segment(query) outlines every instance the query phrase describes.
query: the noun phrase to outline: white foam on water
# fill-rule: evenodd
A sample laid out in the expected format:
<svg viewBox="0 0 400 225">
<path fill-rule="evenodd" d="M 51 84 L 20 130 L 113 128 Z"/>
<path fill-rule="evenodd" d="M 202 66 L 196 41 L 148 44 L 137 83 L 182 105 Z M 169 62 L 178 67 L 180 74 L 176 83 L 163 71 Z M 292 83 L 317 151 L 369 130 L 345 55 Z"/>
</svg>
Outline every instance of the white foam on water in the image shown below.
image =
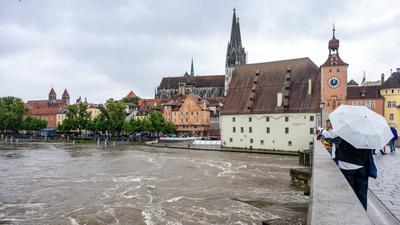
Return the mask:
<svg viewBox="0 0 400 225">
<path fill-rule="evenodd" d="M 152 213 L 150 212 L 146 209 L 145 211 L 142 211 L 142 214 L 144 218 L 144 223 L 147 225 L 154 225 L 154 223 L 152 221 Z"/>
<path fill-rule="evenodd" d="M 180 200 L 181 199 L 185 197 L 183 196 L 178 196 L 180 197 L 175 197 L 168 200 L 166 201 L 169 203 L 175 202 Z"/>
<path fill-rule="evenodd" d="M 155 180 L 155 178 L 151 177 L 136 177 L 129 176 L 125 177 L 118 177 L 114 178 L 113 176 L 112 180 L 115 182 L 141 182 L 143 180 Z"/>
<path fill-rule="evenodd" d="M 80 225 L 74 218 L 68 217 L 70 221 L 71 225 Z"/>
</svg>

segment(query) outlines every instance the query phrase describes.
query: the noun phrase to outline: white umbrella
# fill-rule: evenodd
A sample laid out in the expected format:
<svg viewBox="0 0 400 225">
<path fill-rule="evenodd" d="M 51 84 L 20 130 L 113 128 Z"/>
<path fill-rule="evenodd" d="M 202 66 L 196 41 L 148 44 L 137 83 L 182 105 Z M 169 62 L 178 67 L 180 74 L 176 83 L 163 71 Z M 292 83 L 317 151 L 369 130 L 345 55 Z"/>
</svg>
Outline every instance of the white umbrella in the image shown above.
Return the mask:
<svg viewBox="0 0 400 225">
<path fill-rule="evenodd" d="M 359 106 L 341 105 L 329 115 L 330 120 L 334 130 L 337 135 L 342 138 L 355 147 L 361 149 L 381 149 L 394 137 L 384 117 L 376 113 L 364 106 Z"/>
</svg>

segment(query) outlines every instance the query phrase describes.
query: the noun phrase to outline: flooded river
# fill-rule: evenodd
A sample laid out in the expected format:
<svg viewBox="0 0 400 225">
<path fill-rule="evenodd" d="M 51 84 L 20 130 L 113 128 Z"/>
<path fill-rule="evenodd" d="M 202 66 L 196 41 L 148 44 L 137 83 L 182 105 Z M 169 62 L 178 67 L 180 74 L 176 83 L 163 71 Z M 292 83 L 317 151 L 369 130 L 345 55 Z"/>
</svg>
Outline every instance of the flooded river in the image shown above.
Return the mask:
<svg viewBox="0 0 400 225">
<path fill-rule="evenodd" d="M 264 221 L 281 217 L 285 218 L 306 216 L 308 200 L 301 192 L 289 186 L 289 169 L 297 166 L 298 157 L 241 153 L 235 153 L 155 148 L 140 146 L 129 146 L 98 148 L 94 145 L 73 146 L 69 144 L 52 143 L 20 144 L 11 145 L 0 144 L 0 224 L 89 224 L 143 224 L 150 225 L 161 224 L 259 224 Z"/>
</svg>

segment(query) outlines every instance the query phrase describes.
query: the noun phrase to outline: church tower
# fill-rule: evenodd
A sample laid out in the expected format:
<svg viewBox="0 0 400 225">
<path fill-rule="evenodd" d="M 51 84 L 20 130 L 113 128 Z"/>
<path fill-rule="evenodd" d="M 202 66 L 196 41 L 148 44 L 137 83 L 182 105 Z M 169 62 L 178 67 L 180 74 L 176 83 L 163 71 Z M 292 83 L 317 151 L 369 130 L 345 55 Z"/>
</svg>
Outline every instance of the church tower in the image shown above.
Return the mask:
<svg viewBox="0 0 400 225">
<path fill-rule="evenodd" d="M 57 103 L 57 97 L 56 93 L 53 88 L 54 87 L 52 87 L 49 93 L 48 98 L 49 96 L 48 101 L 49 105 L 53 105 Z"/>
<path fill-rule="evenodd" d="M 335 36 L 335 27 L 333 24 L 333 35 L 331 39 L 328 44 L 329 54 L 327 59 L 324 64 L 322 64 L 320 68 L 321 76 L 321 100 L 324 105 L 324 109 L 323 120 L 328 118 L 328 114 L 333 111 L 339 106 L 345 103 L 347 96 L 347 70 L 349 65 L 342 60 L 339 55 L 339 40 Z"/>
<path fill-rule="evenodd" d="M 70 96 L 67 90 L 68 89 L 65 89 L 62 95 L 62 99 L 65 104 L 69 105 L 70 103 Z"/>
<path fill-rule="evenodd" d="M 228 43 L 226 58 L 225 73 L 225 94 L 226 96 L 228 90 L 230 81 L 231 81 L 233 72 L 235 65 L 240 64 L 246 64 L 247 58 L 245 50 L 242 46 L 240 28 L 239 22 L 239 18 L 236 18 L 236 11 L 234 7 L 233 11 L 233 15 L 230 40 Z"/>
</svg>

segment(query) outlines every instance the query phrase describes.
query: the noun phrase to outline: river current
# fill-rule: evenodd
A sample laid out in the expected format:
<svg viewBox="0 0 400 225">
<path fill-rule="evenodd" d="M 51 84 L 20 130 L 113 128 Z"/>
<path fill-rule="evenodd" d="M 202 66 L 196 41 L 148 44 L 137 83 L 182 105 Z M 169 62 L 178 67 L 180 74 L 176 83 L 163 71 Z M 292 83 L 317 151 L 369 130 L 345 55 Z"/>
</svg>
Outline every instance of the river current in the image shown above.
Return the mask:
<svg viewBox="0 0 400 225">
<path fill-rule="evenodd" d="M 263 221 L 279 218 L 306 217 L 308 199 L 302 192 L 289 186 L 289 169 L 297 166 L 297 157 L 257 154 L 186 150 L 148 147 L 144 146 L 123 146 L 99 148 L 95 145 L 76 145 L 57 143 L 23 143 L 18 144 L 0 144 L 0 224 L 66 224 L 70 225 L 127 224 L 161 225 L 168 224 L 259 224 Z"/>
</svg>

